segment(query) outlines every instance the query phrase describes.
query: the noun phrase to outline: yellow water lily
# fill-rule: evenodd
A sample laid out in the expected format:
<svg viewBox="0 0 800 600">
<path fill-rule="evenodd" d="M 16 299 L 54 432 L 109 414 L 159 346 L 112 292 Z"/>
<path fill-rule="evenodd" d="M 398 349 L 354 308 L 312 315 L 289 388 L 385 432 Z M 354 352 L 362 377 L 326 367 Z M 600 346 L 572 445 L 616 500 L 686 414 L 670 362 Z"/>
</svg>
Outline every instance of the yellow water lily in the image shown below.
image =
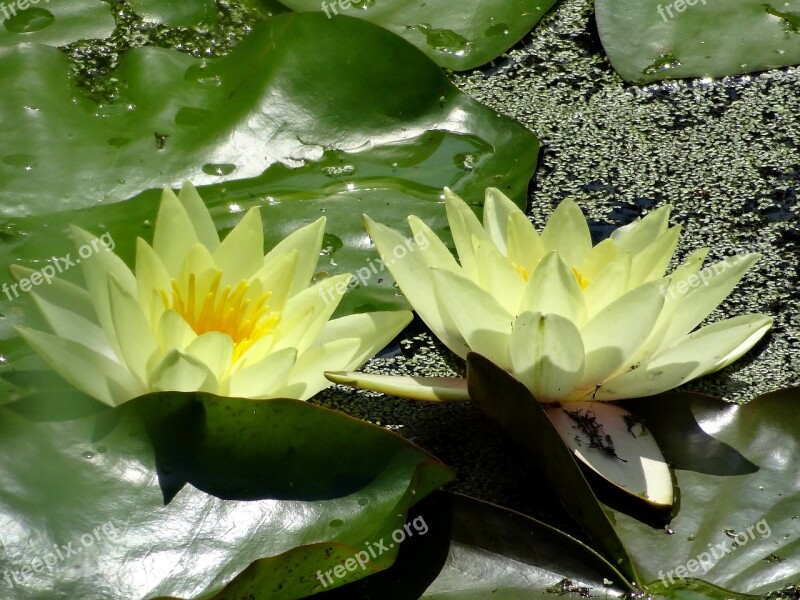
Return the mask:
<svg viewBox="0 0 800 600">
<path fill-rule="evenodd" d="M 43 359 L 72 385 L 112 407 L 151 391 L 203 391 L 221 395 L 246 398 L 288 397 L 306 400 L 329 384 L 322 374 L 325 370 L 358 368 L 397 335 L 412 319 L 409 311 L 375 312 L 330 320 L 351 275 L 334 276 L 309 286 L 317 264 L 325 226 L 325 217 L 292 233 L 265 256 L 262 222 L 258 208 L 250 209 L 235 228 L 221 241 L 207 208 L 192 184 L 185 184 L 178 197 L 170 189 L 164 190 L 155 225 L 153 245 L 138 238 L 134 271 L 112 252 L 99 252 L 81 262 L 86 289 L 60 279 L 33 291 L 35 301 L 52 329 L 52 334 L 19 326 L 18 331 Z M 95 236 L 77 227 L 71 229 L 77 246 L 91 242 Z M 14 266 L 13 273 L 19 279 L 31 276 L 32 271 Z"/>
<path fill-rule="evenodd" d="M 365 217 L 367 229 L 399 286 L 421 318 L 442 342 L 462 358 L 470 351 L 483 355 L 515 376 L 542 402 L 615 400 L 654 395 L 725 367 L 748 351 L 770 329 L 773 319 L 760 313 L 738 316 L 696 328 L 722 301 L 759 257 L 758 253 L 733 256 L 704 269 L 707 247 L 693 252 L 684 263 L 665 276 L 678 242 L 680 226 L 669 226 L 669 205 L 653 211 L 644 218 L 615 230 L 610 237 L 593 246 L 586 218 L 573 200 L 565 200 L 558 206 L 540 235 L 520 209 L 496 188 L 487 191 L 482 224 L 462 198 L 445 189 L 446 212 L 458 256 L 458 262 L 441 240 L 421 220 L 413 216 L 408 219 L 415 240 L 423 240 L 401 259 L 393 258 L 392 249 L 408 243 L 400 233 Z M 465 399 L 466 386 L 442 379 L 388 378 L 352 373 L 330 373 L 330 380 L 419 399 Z"/>
</svg>

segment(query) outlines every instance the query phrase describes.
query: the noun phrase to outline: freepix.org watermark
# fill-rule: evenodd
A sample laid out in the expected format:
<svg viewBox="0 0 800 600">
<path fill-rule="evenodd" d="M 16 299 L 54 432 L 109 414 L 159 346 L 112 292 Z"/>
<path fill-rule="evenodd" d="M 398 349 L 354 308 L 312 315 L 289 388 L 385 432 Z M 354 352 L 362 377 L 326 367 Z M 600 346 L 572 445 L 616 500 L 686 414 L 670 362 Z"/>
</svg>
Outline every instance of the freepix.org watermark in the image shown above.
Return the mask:
<svg viewBox="0 0 800 600">
<path fill-rule="evenodd" d="M 658 575 L 665 587 L 675 584 L 675 577 L 685 579 L 696 574 L 704 574 L 716 564 L 723 557 L 731 554 L 751 541 L 756 539 L 756 531 L 762 539 L 770 538 L 771 530 L 766 520 L 762 519 L 741 532 L 725 531 L 725 534 L 731 539 L 725 540 L 715 545 L 708 544 L 709 550 L 701 552 L 694 558 L 687 561 L 684 565 L 680 565 L 668 571 L 659 570 Z"/>
<path fill-rule="evenodd" d="M 371 559 L 375 559 L 384 553 L 389 551 L 406 539 L 412 537 L 416 534 L 425 535 L 428 531 L 428 527 L 422 515 L 420 515 L 391 534 L 392 542 L 386 542 L 383 537 L 377 542 L 365 542 L 366 550 L 362 550 L 335 567 L 324 572 L 318 569 L 316 576 L 325 588 L 334 583 L 334 578 L 341 579 L 358 568 L 364 570 Z"/>
<path fill-rule="evenodd" d="M 71 541 L 66 544 L 53 544 L 53 550 L 34 558 L 26 565 L 17 570 L 6 569 L 3 573 L 3 578 L 10 586 L 24 584 L 26 579 L 30 578 L 34 573 L 39 574 L 52 573 L 55 567 L 60 563 L 66 562 L 72 557 L 81 553 L 84 548 L 88 548 L 105 540 L 116 540 L 120 533 L 113 523 L 109 521 L 80 536 L 78 540 Z"/>
<path fill-rule="evenodd" d="M 699 2 L 706 6 L 707 0 L 673 0 L 675 1 L 666 5 L 667 6 L 658 5 L 657 10 L 664 22 L 668 21 L 667 13 L 670 19 L 674 18 L 673 10 L 677 13 L 681 13 L 688 7 L 696 6 Z"/>
<path fill-rule="evenodd" d="M 61 274 L 80 263 L 82 259 L 87 259 L 102 250 L 109 252 L 114 251 L 115 243 L 110 233 L 106 232 L 102 235 L 79 247 L 78 252 L 79 257 L 72 259 L 72 252 L 63 257 L 52 257 L 52 264 L 49 264 L 34 272 L 27 278 L 22 278 L 16 283 L 10 285 L 4 282 L 1 289 L 8 299 L 12 300 L 12 292 L 15 298 L 19 298 L 19 289 L 23 292 L 30 292 L 33 287 L 44 283 L 50 285 L 57 275 Z"/>
<path fill-rule="evenodd" d="M 341 282 L 336 285 L 334 289 L 328 288 L 324 289 L 320 288 L 319 293 L 327 304 L 342 296 L 348 288 L 353 289 L 361 285 L 366 285 L 370 279 L 379 274 L 392 265 L 397 260 L 401 260 L 417 250 L 426 250 L 429 245 L 429 239 L 419 230 L 412 238 L 407 238 L 403 244 L 399 244 L 392 249 L 392 258 L 372 260 L 367 261 L 367 266 L 359 268 L 348 283 Z"/>
<path fill-rule="evenodd" d="M 18 0 L 15 2 L 6 3 L 4 2 L 0 2 L 0 12 L 3 17 L 3 21 L 10 19 L 12 16 L 16 16 L 18 10 L 23 11 L 42 2 L 48 4 L 51 0 Z"/>
</svg>

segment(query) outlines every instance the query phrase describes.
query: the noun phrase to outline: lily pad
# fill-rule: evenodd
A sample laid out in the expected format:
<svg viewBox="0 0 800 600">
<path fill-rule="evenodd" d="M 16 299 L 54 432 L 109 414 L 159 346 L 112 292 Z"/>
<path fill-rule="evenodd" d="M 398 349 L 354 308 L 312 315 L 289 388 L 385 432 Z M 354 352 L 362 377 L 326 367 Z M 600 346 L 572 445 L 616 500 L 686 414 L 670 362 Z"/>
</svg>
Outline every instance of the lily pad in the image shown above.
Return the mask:
<svg viewBox="0 0 800 600">
<path fill-rule="evenodd" d="M 53 46 L 63 46 L 82 39 L 104 39 L 110 36 L 116 27 L 109 4 L 100 0 L 39 0 L 35 2 L 28 0 L 15 2 L 6 2 L 0 5 L 0 47 L 31 43 L 47 44 Z M 0 52 L 0 63 L 8 60 L 4 52 Z M 18 65 L 17 70 L 26 67 Z M 9 68 L 4 65 L 3 70 Z"/>
<path fill-rule="evenodd" d="M 596 0 L 595 9 L 598 28 L 602 43 L 615 70 L 627 81 L 646 82 L 670 78 L 706 76 L 716 77 L 776 68 L 800 63 L 800 0 L 769 2 L 762 0 L 738 0 L 734 2 L 719 0 Z"/>
<path fill-rule="evenodd" d="M 666 458 L 673 463 L 681 493 L 681 508 L 666 528 L 653 528 L 619 511 L 614 512 L 614 526 L 636 563 L 640 573 L 653 590 L 665 593 L 691 586 L 694 579 L 737 593 L 762 595 L 797 583 L 800 570 L 800 488 L 795 468 L 800 460 L 800 416 L 797 411 L 800 389 L 792 388 L 762 396 L 743 406 L 696 394 L 670 393 L 627 405 L 639 417 L 644 419 L 661 446 Z"/>
<path fill-rule="evenodd" d="M 405 523 L 407 508 L 451 478 L 452 473 L 438 461 L 391 432 L 326 409 L 295 400 L 249 401 L 203 395 L 169 393 L 145 396 L 113 410 L 83 398 L 41 398 L 1 406 L 0 517 L 3 552 L 0 567 L 18 600 L 102 597 L 111 600 L 206 597 L 268 599 L 299 599 L 324 589 L 317 574 L 344 564 L 367 544 L 384 540 Z M 396 556 L 397 544 L 367 560 L 363 569 L 349 569 L 331 585 L 338 585 L 389 566 Z"/>
<path fill-rule="evenodd" d="M 321 10 L 330 19 L 336 19 L 340 16 L 360 18 L 377 24 L 405 38 L 423 51 L 439 65 L 457 71 L 478 67 L 498 57 L 526 35 L 558 0 L 463 0 L 457 3 L 450 0 L 431 0 L 424 2 L 413 0 L 288 0 L 282 0 L 283 4 L 299 12 Z"/>
</svg>

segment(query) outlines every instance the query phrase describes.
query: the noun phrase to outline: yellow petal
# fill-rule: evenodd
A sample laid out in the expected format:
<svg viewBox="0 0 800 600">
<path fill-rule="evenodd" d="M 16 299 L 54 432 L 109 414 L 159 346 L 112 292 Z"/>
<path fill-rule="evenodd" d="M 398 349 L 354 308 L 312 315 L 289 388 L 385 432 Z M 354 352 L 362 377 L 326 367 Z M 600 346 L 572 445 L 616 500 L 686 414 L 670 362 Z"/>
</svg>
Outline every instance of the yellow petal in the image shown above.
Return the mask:
<svg viewBox="0 0 800 600">
<path fill-rule="evenodd" d="M 178 198 L 190 219 L 198 240 L 202 244 L 211 252 L 215 251 L 220 242 L 216 227 L 204 202 L 194 186 L 189 181 L 185 181 L 181 189 Z"/>
<path fill-rule="evenodd" d="M 249 278 L 258 271 L 264 265 L 264 243 L 262 221 L 257 207 L 249 210 L 244 217 L 222 241 L 219 246 L 212 254 L 214 261 L 223 274 L 221 283 L 222 287 L 229 285 L 235 286 L 239 281 Z"/>
<path fill-rule="evenodd" d="M 472 210 L 462 199 L 445 187 L 444 192 L 447 217 L 460 262 L 466 276 L 471 279 L 476 280 L 478 275 L 477 259 L 474 252 L 473 238 L 491 243 L 490 239 Z"/>
<path fill-rule="evenodd" d="M 454 377 L 422 377 L 377 375 L 358 372 L 338 371 L 340 372 L 325 372 L 325 377 L 330 381 L 337 384 L 349 386 L 414 400 L 442 402 L 453 401 L 469 401 L 466 379 Z"/>
<path fill-rule="evenodd" d="M 326 224 L 326 217 L 321 217 L 316 221 L 292 233 L 275 246 L 264 258 L 265 264 L 275 260 L 283 254 L 294 251 L 298 252 L 298 260 L 295 269 L 290 290 L 290 295 L 297 294 L 308 286 L 317 266 Z"/>
<path fill-rule="evenodd" d="M 591 237 L 587 222 L 581 210 L 573 200 L 567 199 L 560 203 L 546 224 L 541 237 L 547 249 L 551 251 L 555 250 L 570 267 L 580 265 L 592 247 Z"/>
<path fill-rule="evenodd" d="M 525 218 L 524 213 L 506 196 L 499 190 L 491 187 L 486 189 L 483 213 L 483 226 L 492 242 L 503 255 L 507 255 L 507 238 L 510 220 L 512 215 L 520 215 Z"/>
<path fill-rule="evenodd" d="M 197 359 L 178 350 L 172 350 L 160 361 L 154 365 L 149 375 L 150 386 L 157 391 L 171 391 L 186 392 L 201 391 L 209 393 L 217 393 L 218 389 L 217 381 L 213 373 L 207 366 Z"/>
<path fill-rule="evenodd" d="M 233 374 L 229 380 L 229 392 L 232 397 L 253 398 L 267 398 L 278 397 L 277 395 L 283 388 L 297 359 L 297 351 L 293 348 L 285 348 L 269 355 L 261 361 Z"/>
<path fill-rule="evenodd" d="M 530 312 L 551 313 L 561 315 L 573 322 L 579 329 L 585 322 L 587 313 L 583 294 L 579 284 L 573 272 L 556 252 L 550 252 L 539 264 L 526 286 L 518 312 Z"/>
<path fill-rule="evenodd" d="M 169 189 L 164 189 L 156 221 L 152 247 L 164 265 L 170 277 L 177 278 L 185 256 L 191 246 L 199 242 L 191 219 L 173 191 Z"/>
<path fill-rule="evenodd" d="M 112 320 L 121 352 L 121 357 L 129 370 L 144 384 L 147 380 L 147 365 L 149 360 L 158 350 L 158 345 L 151 329 L 150 324 L 135 298 L 124 290 L 112 274 L 109 278 L 109 295 Z"/>
</svg>

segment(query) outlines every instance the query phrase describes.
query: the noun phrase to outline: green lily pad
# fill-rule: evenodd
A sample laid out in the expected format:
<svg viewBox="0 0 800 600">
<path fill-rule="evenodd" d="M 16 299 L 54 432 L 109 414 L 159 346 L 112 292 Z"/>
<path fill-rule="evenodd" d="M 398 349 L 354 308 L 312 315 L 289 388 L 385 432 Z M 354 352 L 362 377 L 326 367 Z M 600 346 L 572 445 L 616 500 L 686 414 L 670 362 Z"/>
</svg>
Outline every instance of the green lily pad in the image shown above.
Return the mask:
<svg viewBox="0 0 800 600">
<path fill-rule="evenodd" d="M 569 514 L 576 520 L 607 559 L 635 586 L 641 584 L 631 557 L 621 541 L 571 452 L 563 442 L 560 435 L 543 408 L 522 383 L 484 357 L 471 352 L 467 357 L 467 374 L 470 398 L 488 416 L 498 422 L 530 461 L 545 474 L 548 483 L 556 493 Z"/>
<path fill-rule="evenodd" d="M 170 27 L 192 27 L 202 24 L 214 24 L 216 20 L 216 5 L 214 0 L 130 0 L 131 8 L 146 21 L 150 21 L 166 25 Z"/>
<path fill-rule="evenodd" d="M 627 81 L 646 82 L 670 78 L 705 76 L 716 77 L 781 67 L 800 63 L 800 0 L 769 2 L 762 0 L 738 0 L 734 2 L 717 0 L 595 0 L 595 9 L 598 28 L 604 48 L 615 70 Z"/>
<path fill-rule="evenodd" d="M 0 47 L 29 43 L 47 44 L 53 46 L 63 46 L 82 39 L 105 39 L 113 33 L 115 24 L 109 4 L 100 0 L 36 0 L 20 0 L 0 4 Z M 0 62 L 8 61 L 5 52 L 0 52 Z M 25 65 L 18 65 L 15 70 L 24 69 Z M 3 66 L 4 71 L 9 67 Z"/>
<path fill-rule="evenodd" d="M 674 590 L 695 585 L 694 580 L 724 589 L 712 597 L 730 597 L 732 593 L 761 595 L 797 584 L 800 571 L 800 484 L 795 473 L 800 459 L 800 416 L 797 411 L 800 389 L 793 388 L 762 396 L 743 406 L 729 404 L 711 397 L 694 394 L 669 393 L 650 399 L 629 403 L 627 407 L 648 423 L 648 427 L 659 442 L 666 458 L 673 463 L 681 493 L 681 508 L 666 528 L 652 528 L 620 511 L 614 511 L 614 527 L 633 557 L 642 576 L 654 591 L 669 594 Z"/>
<path fill-rule="evenodd" d="M 426 2 L 411 0 L 282 0 L 283 4 L 298 12 L 321 11 L 331 20 L 344 16 L 371 21 L 405 38 L 423 51 L 439 65 L 457 71 L 478 67 L 498 57 L 525 36 L 558 0 L 464 0 L 460 3 L 449 0 L 430 0 Z"/>
<path fill-rule="evenodd" d="M 295 599 L 325 589 L 317 575 L 345 564 L 368 544 L 386 540 L 405 523 L 407 508 L 451 478 L 452 473 L 438 461 L 393 433 L 335 412 L 295 400 L 250 401 L 195 394 L 168 393 L 145 396 L 113 410 L 83 398 L 40 398 L 0 406 L 0 472 L 1 572 L 19 600 L 102 597 L 106 599 L 210 598 Z M 395 559 L 397 544 L 387 545 L 360 568 L 349 568 L 330 585 L 340 585 L 386 567 Z"/>
</svg>

